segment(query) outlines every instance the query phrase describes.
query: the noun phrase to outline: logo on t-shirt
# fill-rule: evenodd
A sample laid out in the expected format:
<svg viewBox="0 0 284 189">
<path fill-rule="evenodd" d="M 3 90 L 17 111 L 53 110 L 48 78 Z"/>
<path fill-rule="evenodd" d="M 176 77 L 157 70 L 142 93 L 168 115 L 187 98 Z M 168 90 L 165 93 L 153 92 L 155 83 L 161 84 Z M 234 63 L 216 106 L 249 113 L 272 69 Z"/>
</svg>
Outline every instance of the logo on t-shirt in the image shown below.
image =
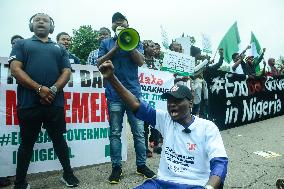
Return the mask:
<svg viewBox="0 0 284 189">
<path fill-rule="evenodd" d="M 187 143 L 188 145 L 188 150 L 191 151 L 195 151 L 196 147 L 196 144 L 191 143 Z"/>
</svg>

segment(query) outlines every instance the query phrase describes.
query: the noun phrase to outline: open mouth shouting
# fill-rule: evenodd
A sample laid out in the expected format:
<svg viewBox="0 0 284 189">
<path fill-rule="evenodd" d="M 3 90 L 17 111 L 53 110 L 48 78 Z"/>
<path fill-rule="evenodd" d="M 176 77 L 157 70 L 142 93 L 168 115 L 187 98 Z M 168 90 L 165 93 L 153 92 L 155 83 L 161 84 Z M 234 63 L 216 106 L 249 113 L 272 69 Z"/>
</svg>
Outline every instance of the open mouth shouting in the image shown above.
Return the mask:
<svg viewBox="0 0 284 189">
<path fill-rule="evenodd" d="M 170 116 L 173 117 L 177 117 L 178 115 L 178 111 L 175 109 L 170 109 Z"/>
<path fill-rule="evenodd" d="M 36 30 L 39 31 L 46 31 L 47 30 L 45 26 L 43 25 L 36 25 Z"/>
</svg>

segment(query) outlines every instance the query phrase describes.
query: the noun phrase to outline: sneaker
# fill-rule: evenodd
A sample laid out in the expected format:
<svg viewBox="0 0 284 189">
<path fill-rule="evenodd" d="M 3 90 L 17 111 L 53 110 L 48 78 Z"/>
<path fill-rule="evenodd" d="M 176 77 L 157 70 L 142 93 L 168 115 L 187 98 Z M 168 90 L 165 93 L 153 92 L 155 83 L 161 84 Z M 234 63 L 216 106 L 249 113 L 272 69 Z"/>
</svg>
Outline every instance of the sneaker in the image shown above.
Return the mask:
<svg viewBox="0 0 284 189">
<path fill-rule="evenodd" d="M 145 165 L 141 165 L 143 166 L 137 166 L 137 174 L 145 176 L 143 177 L 147 179 L 149 178 L 153 178 L 156 177 L 156 174 Z"/>
<path fill-rule="evenodd" d="M 30 185 L 27 183 L 23 183 L 25 184 L 18 184 L 14 186 L 14 189 L 30 189 Z"/>
<path fill-rule="evenodd" d="M 61 179 L 62 182 L 66 184 L 67 187 L 77 187 L 79 185 L 79 181 L 76 176 L 72 173 L 63 173 L 63 177 Z"/>
<path fill-rule="evenodd" d="M 284 188 L 284 178 L 279 178 L 276 182 L 276 187 L 279 189 L 280 189 Z"/>
<path fill-rule="evenodd" d="M 120 181 L 122 175 L 122 171 L 121 167 L 115 166 L 117 167 L 113 167 L 112 170 L 112 172 L 109 178 L 110 185 L 111 184 L 118 184 Z"/>
<path fill-rule="evenodd" d="M 5 177 L 0 177 L 0 187 L 5 187 L 11 185 L 11 180 L 10 182 L 9 178 Z"/>
<path fill-rule="evenodd" d="M 153 155 L 151 151 L 149 150 L 147 150 L 146 153 L 147 157 L 149 158 L 153 157 Z"/>
</svg>

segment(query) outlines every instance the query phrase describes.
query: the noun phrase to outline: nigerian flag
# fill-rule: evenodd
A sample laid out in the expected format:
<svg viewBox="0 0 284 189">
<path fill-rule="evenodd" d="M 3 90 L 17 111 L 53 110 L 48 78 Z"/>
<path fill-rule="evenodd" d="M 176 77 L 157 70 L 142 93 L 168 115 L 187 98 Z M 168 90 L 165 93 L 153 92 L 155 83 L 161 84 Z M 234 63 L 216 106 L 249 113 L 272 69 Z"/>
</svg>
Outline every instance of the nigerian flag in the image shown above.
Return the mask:
<svg viewBox="0 0 284 189">
<path fill-rule="evenodd" d="M 261 47 L 258 41 L 253 32 L 251 32 L 251 38 L 250 42 L 251 46 L 251 54 L 252 56 L 257 57 L 261 54 Z"/>
<path fill-rule="evenodd" d="M 218 49 L 223 48 L 224 50 L 224 60 L 228 63 L 230 63 L 232 60 L 232 54 L 239 51 L 240 38 L 237 25 L 237 22 L 235 22 L 230 28 L 221 41 L 218 47 Z"/>
<path fill-rule="evenodd" d="M 254 61 L 259 61 L 257 60 L 259 56 L 260 56 L 262 52 L 261 52 L 262 50 L 260 45 L 258 41 L 253 32 L 251 32 L 251 38 L 250 42 L 251 48 L 249 54 L 250 56 L 254 56 Z M 259 63 L 256 67 L 256 72 L 259 72 L 260 70 Z"/>
</svg>

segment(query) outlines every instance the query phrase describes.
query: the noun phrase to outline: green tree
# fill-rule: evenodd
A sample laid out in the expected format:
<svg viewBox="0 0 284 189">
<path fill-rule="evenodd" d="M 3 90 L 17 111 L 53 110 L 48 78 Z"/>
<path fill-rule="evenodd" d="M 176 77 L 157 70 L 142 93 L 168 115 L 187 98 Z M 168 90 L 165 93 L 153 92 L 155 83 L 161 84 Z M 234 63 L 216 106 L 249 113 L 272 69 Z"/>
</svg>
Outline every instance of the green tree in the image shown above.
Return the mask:
<svg viewBox="0 0 284 189">
<path fill-rule="evenodd" d="M 70 49 L 71 53 L 75 54 L 81 60 L 81 64 L 86 64 L 87 59 L 90 52 L 98 48 L 99 47 L 98 36 L 98 31 L 92 29 L 91 25 L 82 25 L 78 30 L 74 29 L 73 30 L 73 34 L 72 43 Z"/>
</svg>

